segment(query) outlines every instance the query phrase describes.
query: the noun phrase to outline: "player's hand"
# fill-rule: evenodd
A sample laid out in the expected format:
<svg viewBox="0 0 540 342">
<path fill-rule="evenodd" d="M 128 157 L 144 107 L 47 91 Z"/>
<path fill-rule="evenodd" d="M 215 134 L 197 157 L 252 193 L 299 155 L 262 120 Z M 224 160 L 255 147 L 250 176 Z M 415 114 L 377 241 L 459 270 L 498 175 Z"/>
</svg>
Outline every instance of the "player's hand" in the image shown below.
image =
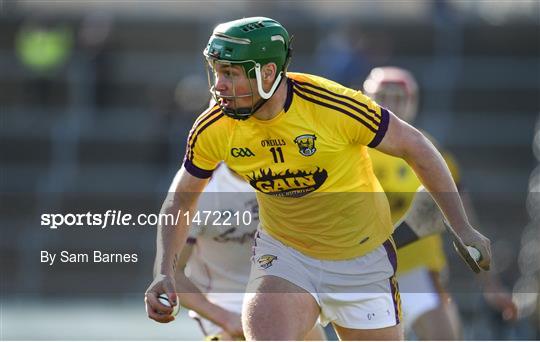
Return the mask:
<svg viewBox="0 0 540 342">
<path fill-rule="evenodd" d="M 146 291 L 145 296 L 145 307 L 149 318 L 161 323 L 167 323 L 174 320 L 176 318 L 172 315 L 173 311 L 173 307 L 177 304 L 177 294 L 176 296 L 174 277 L 161 274 L 155 278 Z M 163 293 L 167 294 L 172 305 L 171 308 L 159 302 L 158 296 Z"/>
<path fill-rule="evenodd" d="M 493 308 L 500 312 L 503 320 L 508 321 L 516 321 L 518 317 L 518 309 L 516 305 L 512 300 L 512 298 L 510 294 L 506 292 L 488 292 L 484 293 L 484 297 L 489 305 Z"/>
<path fill-rule="evenodd" d="M 484 297 L 489 306 L 496 310 L 500 313 L 503 320 L 512 322 L 517 320 L 519 315 L 519 311 L 517 306 L 512 299 L 512 295 L 502 284 L 497 276 L 486 274 L 481 278 L 484 282 Z"/>
<path fill-rule="evenodd" d="M 491 263 L 491 243 L 489 239 L 477 231 L 471 226 L 469 225 L 458 231 L 459 237 L 465 246 L 470 246 L 475 248 L 481 253 L 481 258 L 477 264 L 485 271 L 489 271 Z"/>
<path fill-rule="evenodd" d="M 235 313 L 233 312 L 227 311 L 223 320 L 220 325 L 224 330 L 225 333 L 233 340 L 244 340 L 245 338 L 243 332 L 240 314 Z"/>
</svg>

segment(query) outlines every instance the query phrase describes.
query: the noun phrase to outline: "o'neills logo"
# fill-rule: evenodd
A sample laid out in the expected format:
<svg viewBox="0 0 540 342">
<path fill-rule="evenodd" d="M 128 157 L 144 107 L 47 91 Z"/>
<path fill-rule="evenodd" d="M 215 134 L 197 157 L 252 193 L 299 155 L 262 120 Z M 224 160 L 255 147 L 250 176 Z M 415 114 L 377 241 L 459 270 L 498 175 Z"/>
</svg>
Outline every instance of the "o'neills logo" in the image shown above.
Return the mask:
<svg viewBox="0 0 540 342">
<path fill-rule="evenodd" d="M 282 146 L 286 145 L 286 143 L 284 139 L 263 139 L 265 140 L 261 140 L 261 146 L 264 147 Z"/>
<path fill-rule="evenodd" d="M 259 174 L 254 173 L 252 177 L 249 177 L 251 186 L 262 192 L 267 194 L 288 197 L 301 197 L 316 190 L 324 183 L 328 176 L 327 171 L 318 167 L 315 171 L 311 172 L 300 170 L 293 172 L 286 170 L 275 174 L 271 169 L 265 170 L 260 170 Z"/>
</svg>

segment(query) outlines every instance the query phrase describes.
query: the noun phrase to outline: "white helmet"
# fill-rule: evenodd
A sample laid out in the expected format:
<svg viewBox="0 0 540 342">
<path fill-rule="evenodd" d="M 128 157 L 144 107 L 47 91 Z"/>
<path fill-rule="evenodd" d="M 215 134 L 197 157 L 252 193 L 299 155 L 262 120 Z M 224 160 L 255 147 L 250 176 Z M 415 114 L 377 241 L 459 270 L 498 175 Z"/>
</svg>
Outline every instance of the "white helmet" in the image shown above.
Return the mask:
<svg viewBox="0 0 540 342">
<path fill-rule="evenodd" d="M 410 72 L 404 69 L 396 67 L 387 66 L 374 68 L 370 73 L 363 85 L 364 93 L 373 99 L 379 104 L 387 108 L 402 119 L 410 123 L 414 120 L 417 114 L 418 104 L 418 86 L 416 80 Z"/>
</svg>

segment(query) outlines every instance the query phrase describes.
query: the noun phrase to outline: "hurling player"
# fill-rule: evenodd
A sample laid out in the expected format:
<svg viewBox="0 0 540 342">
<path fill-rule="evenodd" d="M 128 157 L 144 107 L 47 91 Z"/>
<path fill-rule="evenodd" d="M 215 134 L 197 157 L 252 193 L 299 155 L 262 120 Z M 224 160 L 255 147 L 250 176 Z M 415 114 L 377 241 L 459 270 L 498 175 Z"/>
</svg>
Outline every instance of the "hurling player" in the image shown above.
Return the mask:
<svg viewBox="0 0 540 342">
<path fill-rule="evenodd" d="M 477 248 L 481 254 L 480 266 L 487 271 L 490 264 L 490 242 L 470 225 L 449 169 L 441 155 L 423 134 L 361 93 L 320 77 L 287 71 L 291 55 L 290 36 L 283 26 L 272 19 L 256 17 L 222 23 L 214 29 L 204 53 L 208 64 L 210 89 L 217 103 L 199 116 L 192 128 L 183 165 L 175 177 L 162 207 L 162 213 L 194 211 L 200 194 L 221 160 L 256 189 L 259 206 L 260 228 L 257 232 L 248 294 L 244 299 L 242 321 L 245 338 L 251 340 L 301 340 L 319 319 L 324 324 L 331 321 L 341 339 L 402 339 L 400 300 L 396 279 L 397 257 L 391 235 L 393 228 L 387 199 L 372 170 L 368 147 L 406 160 L 423 184 L 431 193 L 464 244 Z M 174 276 L 177 260 L 188 236 L 187 223 L 182 221 L 176 226 L 158 226 L 156 262 L 156 271 L 145 297 L 148 317 L 160 322 L 172 321 L 172 309 L 157 301 L 158 294 L 167 293 L 173 302 L 177 301 Z M 233 156 L 233 150 L 244 149 L 244 156 Z"/>
</svg>

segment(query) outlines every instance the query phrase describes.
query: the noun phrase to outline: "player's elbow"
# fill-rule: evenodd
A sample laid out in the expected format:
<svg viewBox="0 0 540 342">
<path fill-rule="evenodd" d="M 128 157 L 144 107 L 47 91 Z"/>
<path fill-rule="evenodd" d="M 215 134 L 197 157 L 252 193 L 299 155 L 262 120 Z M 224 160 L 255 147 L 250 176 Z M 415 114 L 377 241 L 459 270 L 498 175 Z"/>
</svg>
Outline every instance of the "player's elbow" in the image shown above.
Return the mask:
<svg viewBox="0 0 540 342">
<path fill-rule="evenodd" d="M 425 157 L 430 154 L 430 152 L 432 149 L 432 145 L 430 141 L 426 138 L 424 134 L 412 126 L 407 133 L 407 138 L 403 139 L 402 150 L 402 158 L 408 161 L 412 161 L 421 158 Z"/>
</svg>

